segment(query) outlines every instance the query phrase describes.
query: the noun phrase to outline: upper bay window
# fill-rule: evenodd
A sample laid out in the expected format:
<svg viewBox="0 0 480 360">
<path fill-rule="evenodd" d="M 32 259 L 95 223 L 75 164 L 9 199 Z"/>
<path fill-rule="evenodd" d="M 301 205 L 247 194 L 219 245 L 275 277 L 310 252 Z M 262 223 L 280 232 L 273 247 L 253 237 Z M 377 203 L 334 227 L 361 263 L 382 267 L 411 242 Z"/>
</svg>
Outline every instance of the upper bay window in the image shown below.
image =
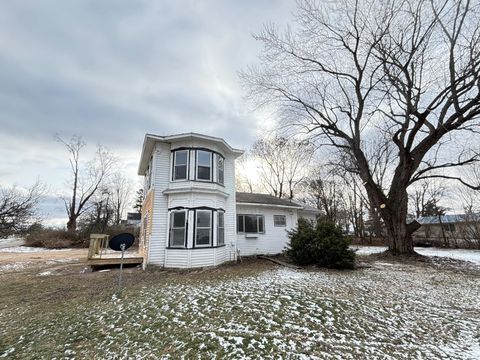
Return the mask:
<svg viewBox="0 0 480 360">
<path fill-rule="evenodd" d="M 218 154 L 216 154 L 217 164 L 217 182 L 222 185 L 224 185 L 224 158 Z"/>
<path fill-rule="evenodd" d="M 172 181 L 192 181 L 213 182 L 224 186 L 225 177 L 224 172 L 225 160 L 222 155 L 214 151 L 210 151 L 206 149 L 184 148 L 180 148 L 172 151 L 173 162 L 172 171 Z"/>
<path fill-rule="evenodd" d="M 196 174 L 197 174 L 196 178 L 199 180 L 210 181 L 212 181 L 212 153 L 208 151 L 201 150 L 197 150 L 197 163 Z"/>
<path fill-rule="evenodd" d="M 179 150 L 174 152 L 173 180 L 187 180 L 188 170 L 188 155 L 189 151 L 187 150 Z"/>
</svg>

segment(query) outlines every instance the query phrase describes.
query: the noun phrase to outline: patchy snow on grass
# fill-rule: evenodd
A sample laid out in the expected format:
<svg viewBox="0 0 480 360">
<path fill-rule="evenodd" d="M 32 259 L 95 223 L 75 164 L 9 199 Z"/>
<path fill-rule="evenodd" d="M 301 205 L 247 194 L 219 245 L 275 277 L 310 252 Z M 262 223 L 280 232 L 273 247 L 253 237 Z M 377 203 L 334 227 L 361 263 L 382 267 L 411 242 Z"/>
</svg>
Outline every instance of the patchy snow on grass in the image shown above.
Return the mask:
<svg viewBox="0 0 480 360">
<path fill-rule="evenodd" d="M 0 252 L 11 253 L 24 253 L 45 252 L 49 252 L 56 251 L 54 252 L 61 251 L 67 251 L 70 249 L 51 249 L 38 247 L 20 246 L 15 246 L 11 247 L 8 247 L 0 249 Z"/>
<path fill-rule="evenodd" d="M 46 339 L 55 339 L 58 346 L 52 357 L 61 357 L 67 354 L 80 358 L 116 359 L 121 358 L 156 358 L 163 359 L 186 358 L 229 359 L 404 359 L 476 359 L 480 342 L 480 309 L 478 305 L 480 289 L 478 276 L 412 265 L 376 263 L 375 267 L 353 271 L 305 271 L 282 268 L 263 271 L 251 276 L 192 280 L 187 277 L 176 277 L 165 285 L 144 287 L 121 298 L 113 295 L 100 304 L 80 304 L 76 309 L 67 309 L 44 322 L 38 322 L 21 332 L 23 336 L 9 346 L 16 349 L 12 355 L 21 358 L 25 355 L 34 354 Z"/>
<path fill-rule="evenodd" d="M 465 261 L 469 261 L 477 265 L 480 265 L 480 250 L 462 249 L 452 249 L 434 248 L 436 247 L 429 248 L 419 247 L 415 247 L 416 252 L 422 255 L 433 257 L 445 257 Z M 356 251 L 356 254 L 361 255 L 368 255 L 382 252 L 387 250 L 387 247 L 377 246 L 370 246 L 352 245 L 351 248 Z"/>
<path fill-rule="evenodd" d="M 29 262 L 13 262 L 15 263 L 3 264 L 5 265 L 0 265 L 0 273 L 3 272 L 10 272 L 19 271 L 23 270 L 31 265 L 31 263 Z"/>
</svg>

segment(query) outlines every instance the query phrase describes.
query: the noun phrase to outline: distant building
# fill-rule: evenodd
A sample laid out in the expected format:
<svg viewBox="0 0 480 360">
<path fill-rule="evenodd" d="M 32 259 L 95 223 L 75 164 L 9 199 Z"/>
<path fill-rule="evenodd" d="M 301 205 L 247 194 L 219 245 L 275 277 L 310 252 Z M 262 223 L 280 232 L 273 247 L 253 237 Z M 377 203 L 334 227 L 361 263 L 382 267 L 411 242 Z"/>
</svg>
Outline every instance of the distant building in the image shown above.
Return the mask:
<svg viewBox="0 0 480 360">
<path fill-rule="evenodd" d="M 127 218 L 125 222 L 126 225 L 132 225 L 136 227 L 139 227 L 141 223 L 141 213 L 127 213 Z"/>
<path fill-rule="evenodd" d="M 477 236 L 478 229 L 480 224 L 480 214 L 455 214 L 451 215 L 431 216 L 417 218 L 417 222 L 422 226 L 414 233 L 417 238 L 435 238 L 440 240 L 444 239 L 465 238 L 469 238 Z"/>
</svg>

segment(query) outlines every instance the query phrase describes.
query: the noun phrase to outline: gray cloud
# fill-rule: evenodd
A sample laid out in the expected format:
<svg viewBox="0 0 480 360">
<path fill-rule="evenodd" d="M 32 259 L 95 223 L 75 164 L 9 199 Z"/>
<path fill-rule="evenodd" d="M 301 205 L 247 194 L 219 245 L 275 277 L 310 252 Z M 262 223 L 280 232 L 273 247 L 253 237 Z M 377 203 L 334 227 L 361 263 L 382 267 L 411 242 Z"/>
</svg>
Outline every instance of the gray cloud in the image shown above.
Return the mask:
<svg viewBox="0 0 480 360">
<path fill-rule="evenodd" d="M 225 1 L 221 0 L 189 1 L 85 1 L 19 0 L 0 3 L 0 147 L 0 183 L 27 185 L 34 182 L 37 177 L 51 185 L 52 189 L 61 189 L 68 174 L 66 155 L 60 145 L 52 141 L 56 132 L 67 138 L 78 133 L 91 145 L 102 143 L 121 155 L 126 165 L 126 172 L 134 179 L 144 133 L 168 134 L 195 131 L 223 137 L 234 146 L 246 148 L 253 141 L 261 121 L 243 101 L 237 71 L 256 61 L 259 48 L 250 34 L 257 32 L 266 21 L 285 23 L 296 5 L 289 0 L 269 1 Z"/>
</svg>

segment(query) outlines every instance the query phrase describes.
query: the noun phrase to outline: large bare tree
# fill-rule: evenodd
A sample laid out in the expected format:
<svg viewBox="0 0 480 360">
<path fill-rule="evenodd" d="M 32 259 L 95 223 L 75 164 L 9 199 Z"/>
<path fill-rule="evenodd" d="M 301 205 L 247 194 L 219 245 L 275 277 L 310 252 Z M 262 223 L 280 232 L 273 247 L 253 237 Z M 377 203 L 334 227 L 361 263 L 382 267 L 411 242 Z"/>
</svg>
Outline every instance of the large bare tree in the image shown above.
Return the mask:
<svg viewBox="0 0 480 360">
<path fill-rule="evenodd" d="M 109 151 L 98 145 L 94 158 L 89 161 L 83 167 L 80 160 L 80 155 L 86 144 L 80 136 L 73 136 L 68 142 L 57 136 L 56 140 L 64 145 L 68 152 L 71 175 L 70 183 L 71 191 L 70 196 L 62 197 L 68 217 L 67 228 L 70 231 L 75 231 L 77 227 L 77 220 L 88 208 L 91 199 L 103 186 L 111 172 L 115 159 Z"/>
<path fill-rule="evenodd" d="M 382 218 L 389 244 L 389 251 L 394 254 L 414 254 L 412 235 L 417 226 L 407 221 L 408 205 L 408 187 L 416 181 L 432 178 L 443 178 L 457 181 L 472 188 L 478 188 L 480 184 L 471 184 L 457 174 L 456 169 L 478 162 L 479 154 L 475 146 L 479 141 L 478 130 L 480 110 L 480 21 L 479 2 L 446 0 L 343 0 L 323 2 L 308 0 L 299 2 L 296 23 L 282 33 L 273 25 L 268 25 L 256 38 L 264 44 L 260 65 L 249 68 L 242 76 L 249 89 L 249 96 L 261 105 L 276 106 L 280 111 L 283 123 L 293 131 L 304 132 L 320 144 L 335 147 L 339 156 L 347 159 L 346 164 L 361 178 L 371 204 Z M 374 173 L 372 149 L 382 158 L 382 144 L 377 142 L 379 138 L 388 139 L 383 145 L 395 148 L 393 159 L 389 160 L 390 175 L 380 184 Z M 371 146 L 375 140 L 379 146 Z"/>
</svg>

